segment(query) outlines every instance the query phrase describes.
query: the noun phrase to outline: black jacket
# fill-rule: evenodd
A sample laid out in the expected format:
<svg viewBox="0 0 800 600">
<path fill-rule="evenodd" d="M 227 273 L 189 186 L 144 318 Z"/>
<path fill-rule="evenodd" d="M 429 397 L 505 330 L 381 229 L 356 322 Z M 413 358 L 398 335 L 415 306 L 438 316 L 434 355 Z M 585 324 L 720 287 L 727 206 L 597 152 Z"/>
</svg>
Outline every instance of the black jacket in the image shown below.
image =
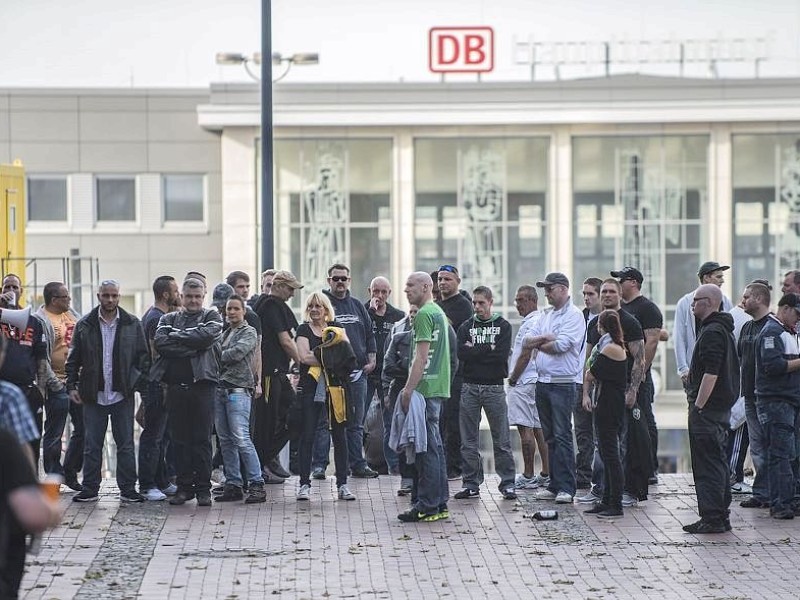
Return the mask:
<svg viewBox="0 0 800 600">
<path fill-rule="evenodd" d="M 739 385 L 740 369 L 733 332 L 734 328 L 733 317 L 727 312 L 714 312 L 702 322 L 692 356 L 687 387 L 687 395 L 689 403 L 694 403 L 704 374 L 717 375 L 718 378 L 704 409 L 719 411 L 729 411 L 739 396 Z"/>
<path fill-rule="evenodd" d="M 83 403 L 96 403 L 98 392 L 105 390 L 105 381 L 103 375 L 102 353 L 103 349 L 98 306 L 76 323 L 65 368 L 68 390 L 77 390 Z M 126 399 L 132 398 L 136 389 L 145 388 L 150 359 L 149 351 L 141 324 L 138 318 L 119 308 L 119 319 L 114 341 L 112 375 L 112 390 L 121 393 Z"/>
<path fill-rule="evenodd" d="M 464 382 L 469 383 L 489 385 L 500 385 L 508 374 L 508 361 L 511 350 L 512 334 L 512 327 L 504 318 L 497 314 L 493 314 L 491 318 L 485 321 L 479 319 L 475 316 L 465 322 L 459 327 L 457 335 L 458 358 L 461 363 Z"/>
</svg>

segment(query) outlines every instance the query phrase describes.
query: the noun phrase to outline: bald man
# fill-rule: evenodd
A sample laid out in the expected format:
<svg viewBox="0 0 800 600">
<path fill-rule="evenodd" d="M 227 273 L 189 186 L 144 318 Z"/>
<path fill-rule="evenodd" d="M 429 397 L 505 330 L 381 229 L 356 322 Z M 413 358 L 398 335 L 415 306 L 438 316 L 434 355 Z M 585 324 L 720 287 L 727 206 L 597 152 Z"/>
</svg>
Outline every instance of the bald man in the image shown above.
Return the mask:
<svg viewBox="0 0 800 600">
<path fill-rule="evenodd" d="M 449 496 L 444 451 L 439 429 L 439 420 L 442 404 L 450 395 L 450 349 L 448 322 L 445 313 L 432 299 L 433 282 L 429 274 L 422 272 L 414 272 L 408 278 L 404 287 L 408 303 L 420 307 L 412 327 L 412 360 L 406 385 L 400 392 L 398 404 L 407 414 L 412 405 L 412 393 L 417 392 L 424 398 L 425 424 L 427 439 L 426 452 L 417 453 L 415 462 L 418 476 L 412 496 L 416 501 L 409 510 L 398 515 L 399 520 L 406 522 L 429 522 L 449 518 L 447 502 Z"/>
<path fill-rule="evenodd" d="M 381 385 L 381 376 L 383 369 L 383 362 L 390 335 L 394 325 L 405 317 L 405 313 L 391 305 L 388 300 L 392 292 L 390 283 L 386 277 L 377 276 L 370 283 L 368 290 L 370 298 L 365 304 L 372 322 L 372 328 L 376 342 L 376 367 L 369 375 L 367 381 L 367 410 L 377 390 L 380 395 Z M 388 441 L 392 411 L 381 402 L 383 413 L 384 431 L 382 448 L 387 470 L 390 475 L 399 475 L 399 460 L 396 453 L 389 448 Z M 376 463 L 373 468 L 382 466 Z"/>
<path fill-rule="evenodd" d="M 723 297 L 720 287 L 712 283 L 701 285 L 694 293 L 691 304 L 693 316 L 700 322 L 699 332 L 691 358 L 686 387 L 689 405 L 688 426 L 692 467 L 698 503 L 699 521 L 683 526 L 684 532 L 696 534 L 723 533 L 731 529 L 729 518 L 731 497 L 727 456 L 727 441 L 730 419 L 730 410 L 739 395 L 739 363 L 733 334 L 734 328 L 733 318 L 728 312 L 719 312 Z"/>
</svg>

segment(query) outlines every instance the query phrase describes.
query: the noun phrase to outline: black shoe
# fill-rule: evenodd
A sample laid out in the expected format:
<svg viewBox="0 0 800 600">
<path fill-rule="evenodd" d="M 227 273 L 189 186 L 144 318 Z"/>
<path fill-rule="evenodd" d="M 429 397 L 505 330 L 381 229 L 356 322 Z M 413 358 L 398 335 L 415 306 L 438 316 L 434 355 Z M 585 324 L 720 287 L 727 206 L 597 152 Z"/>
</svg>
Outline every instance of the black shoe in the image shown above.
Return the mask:
<svg viewBox="0 0 800 600">
<path fill-rule="evenodd" d="M 243 492 L 241 487 L 231 484 L 226 483 L 221 494 L 215 494 L 214 500 L 218 502 L 226 502 L 241 501 L 243 498 Z"/>
<path fill-rule="evenodd" d="M 291 477 L 290 473 L 284 469 L 279 460 L 275 458 L 267 464 L 267 468 L 275 475 L 282 478 L 287 479 Z"/>
<path fill-rule="evenodd" d="M 245 504 L 249 504 L 262 503 L 266 502 L 266 492 L 263 484 L 257 483 L 250 483 L 248 494 L 245 500 Z"/>
<path fill-rule="evenodd" d="M 447 478 L 449 481 L 453 481 L 458 480 L 462 478 L 462 475 L 460 471 L 454 470 L 448 470 L 447 474 Z"/>
<path fill-rule="evenodd" d="M 654 475 L 648 478 L 648 485 L 658 485 L 659 481 L 658 477 L 655 475 Z"/>
<path fill-rule="evenodd" d="M 583 510 L 584 514 L 599 514 L 609 509 L 609 506 L 601 503 L 597 503 L 592 507 L 584 511 Z"/>
<path fill-rule="evenodd" d="M 707 521 L 702 519 L 692 524 L 683 526 L 683 530 L 688 533 L 695 534 L 708 534 L 725 533 L 726 529 L 724 523 L 720 521 Z"/>
<path fill-rule="evenodd" d="M 427 522 L 449 518 L 449 513 L 446 508 L 444 511 L 438 511 L 432 514 L 428 514 L 418 511 L 413 505 L 410 509 L 398 515 L 399 520 L 406 523 L 415 522 Z"/>
<path fill-rule="evenodd" d="M 79 493 L 77 494 L 71 499 L 75 502 L 85 503 L 94 502 L 98 501 L 99 497 L 97 492 L 86 489 L 84 489 Z"/>
<path fill-rule="evenodd" d="M 466 499 L 479 498 L 480 494 L 479 490 L 476 490 L 468 488 L 465 488 L 454 494 L 455 499 Z"/>
<path fill-rule="evenodd" d="M 134 490 L 129 491 L 124 491 L 120 493 L 119 498 L 121 502 L 128 503 L 141 503 L 145 501 L 145 497 Z"/>
<path fill-rule="evenodd" d="M 517 495 L 513 487 L 510 487 L 500 491 L 504 499 L 509 500 L 515 500 L 517 499 Z"/>
<path fill-rule="evenodd" d="M 198 491 L 196 494 L 197 502 L 197 506 L 208 507 L 212 506 L 212 500 L 211 495 L 209 491 Z"/>
<path fill-rule="evenodd" d="M 65 474 L 64 483 L 68 488 L 74 491 L 79 492 L 83 491 L 83 486 L 78 482 L 77 475 L 67 476 Z"/>
<path fill-rule="evenodd" d="M 195 494 L 191 491 L 179 490 L 169 499 L 169 505 L 182 505 L 186 502 L 195 498 Z"/>
<path fill-rule="evenodd" d="M 610 507 L 595 514 L 600 518 L 605 518 L 620 517 L 624 515 L 622 508 L 610 508 Z"/>
<path fill-rule="evenodd" d="M 354 469 L 352 472 L 352 477 L 357 478 L 363 478 L 367 479 L 376 478 L 380 475 L 368 466 L 366 466 L 360 469 Z"/>
<path fill-rule="evenodd" d="M 775 512 L 771 514 L 773 519 L 784 520 L 789 520 L 794 519 L 795 514 L 793 510 L 789 509 L 784 509 Z"/>
<path fill-rule="evenodd" d="M 767 503 L 762 501 L 755 497 L 750 497 L 740 502 L 740 506 L 746 508 L 766 508 L 770 505 Z"/>
</svg>

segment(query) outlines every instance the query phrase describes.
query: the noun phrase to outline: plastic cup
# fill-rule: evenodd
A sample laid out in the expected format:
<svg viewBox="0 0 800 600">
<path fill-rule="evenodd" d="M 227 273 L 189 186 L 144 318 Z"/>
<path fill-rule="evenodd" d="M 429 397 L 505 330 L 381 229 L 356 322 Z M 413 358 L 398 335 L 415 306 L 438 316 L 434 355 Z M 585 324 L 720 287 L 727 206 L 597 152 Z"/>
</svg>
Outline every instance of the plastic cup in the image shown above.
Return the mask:
<svg viewBox="0 0 800 600">
<path fill-rule="evenodd" d="M 60 487 L 64 480 L 63 476 L 56 474 L 47 474 L 40 483 L 41 490 L 47 498 L 53 501 L 58 501 L 60 492 Z"/>
</svg>

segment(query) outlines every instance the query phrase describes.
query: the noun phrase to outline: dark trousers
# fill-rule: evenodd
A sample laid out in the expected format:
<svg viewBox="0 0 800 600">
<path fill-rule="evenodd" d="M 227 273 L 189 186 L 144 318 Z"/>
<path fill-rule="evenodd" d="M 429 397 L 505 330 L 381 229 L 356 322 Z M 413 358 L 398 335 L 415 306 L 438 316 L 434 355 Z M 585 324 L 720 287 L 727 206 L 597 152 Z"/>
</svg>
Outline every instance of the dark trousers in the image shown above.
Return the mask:
<svg viewBox="0 0 800 600">
<path fill-rule="evenodd" d="M 44 402 L 46 418 L 44 425 L 44 433 L 42 439 L 43 466 L 46 473 L 53 473 L 63 475 L 63 468 L 61 463 L 62 445 L 62 438 L 69 410 L 70 401 L 66 389 L 56 392 L 49 392 Z"/>
<path fill-rule="evenodd" d="M 69 409 L 69 414 L 72 430 L 63 462 L 63 471 L 66 479 L 77 478 L 77 473 L 83 468 L 83 460 L 84 438 L 85 433 L 83 407 L 82 405 L 70 402 Z"/>
<path fill-rule="evenodd" d="M 640 385 L 637 396 L 637 400 L 638 404 L 647 424 L 648 433 L 650 438 L 651 452 L 653 468 L 652 470 L 653 474 L 657 474 L 659 465 L 658 460 L 658 431 L 654 415 L 654 386 L 650 371 L 648 371 L 645 379 Z"/>
<path fill-rule="evenodd" d="M 796 490 L 796 483 L 799 475 L 796 462 L 797 452 L 796 440 L 798 423 L 800 419 L 800 412 L 797 406 L 777 398 L 765 398 L 759 397 L 757 407 L 759 420 L 764 428 L 766 440 L 766 465 L 771 513 L 776 513 L 793 510 L 792 506 Z"/>
<path fill-rule="evenodd" d="M 328 430 L 333 442 L 337 487 L 347 483 L 348 463 L 348 449 L 346 433 L 346 423 L 333 423 L 332 427 L 328 428 L 328 409 L 327 402 L 314 402 L 314 390 L 304 390 L 299 396 L 297 401 L 301 403 L 302 421 L 302 430 L 299 441 L 298 456 L 298 464 L 300 480 L 300 484 L 310 484 L 310 476 L 314 444 L 320 422 L 322 422 L 325 430 Z M 348 416 L 351 411 L 347 411 Z"/>
<path fill-rule="evenodd" d="M 744 482 L 744 465 L 749 445 L 749 432 L 747 423 L 745 421 L 738 429 L 729 431 L 727 450 L 729 466 L 731 473 L 731 484 Z"/>
<path fill-rule="evenodd" d="M 251 433 L 256 451 L 262 466 L 267 467 L 272 460 L 276 458 L 281 450 L 288 442 L 290 438 L 288 423 L 289 412 L 295 400 L 295 394 L 285 374 L 275 374 L 264 378 L 264 396 L 254 400 L 251 412 Z"/>
<path fill-rule="evenodd" d="M 598 450 L 603 466 L 603 480 L 602 503 L 613 508 L 621 508 L 622 494 L 624 486 L 624 477 L 622 465 L 620 442 L 621 433 L 623 429 L 625 413 L 624 397 L 615 399 L 601 397 L 594 411 Z"/>
<path fill-rule="evenodd" d="M 713 411 L 706 409 L 699 412 L 693 404 L 689 404 L 688 427 L 692 467 L 698 503 L 698 513 L 704 521 L 721 522 L 729 517 L 730 511 L 731 495 L 727 457 L 727 440 L 730 415 L 729 411 Z"/>
<path fill-rule="evenodd" d="M 456 374 L 453 378 L 451 384 L 451 398 L 446 399 L 442 407 L 439 424 L 441 437 L 443 441 L 446 465 L 448 476 L 460 476 L 462 470 L 461 451 L 460 416 L 460 405 L 463 382 L 462 374 Z"/>
<path fill-rule="evenodd" d="M 164 439 L 167 423 L 167 412 L 163 389 L 160 383 L 152 382 L 148 385 L 146 394 L 141 395 L 144 408 L 144 418 L 145 424 L 140 436 L 138 457 L 139 461 L 139 479 L 140 489 L 143 493 L 152 488 L 164 489 L 169 485 L 166 462 L 166 447 Z"/>
<path fill-rule="evenodd" d="M 101 405 L 94 403 L 84 403 L 85 442 L 84 440 L 83 478 L 82 485 L 87 491 L 98 492 L 100 485 L 104 443 L 109 419 L 111 423 L 112 433 L 116 447 L 116 481 L 121 492 L 134 492 L 136 481 L 136 469 L 133 434 L 134 408 L 134 398 L 128 398 L 110 405 Z"/>
<path fill-rule="evenodd" d="M 30 442 L 30 446 L 32 450 L 35 462 L 37 473 L 38 468 L 43 428 L 43 399 L 38 389 L 35 385 L 22 386 L 18 385 L 25 395 L 30 410 L 35 422 L 40 437 Z"/>
<path fill-rule="evenodd" d="M 213 406 L 216 387 L 214 383 L 209 381 L 202 381 L 191 384 L 172 384 L 167 387 L 167 399 L 168 423 L 171 442 L 174 448 L 176 467 L 176 483 L 179 490 L 190 492 L 206 492 L 210 491 L 211 459 L 211 439 L 214 416 Z"/>
<path fill-rule="evenodd" d="M 590 486 L 592 477 L 592 465 L 594 446 L 592 417 L 592 413 L 585 410 L 582 405 L 582 385 L 577 385 L 576 401 L 573 410 L 573 418 L 576 442 L 577 446 L 576 463 L 576 482 L 577 488 L 584 488 Z"/>
</svg>

